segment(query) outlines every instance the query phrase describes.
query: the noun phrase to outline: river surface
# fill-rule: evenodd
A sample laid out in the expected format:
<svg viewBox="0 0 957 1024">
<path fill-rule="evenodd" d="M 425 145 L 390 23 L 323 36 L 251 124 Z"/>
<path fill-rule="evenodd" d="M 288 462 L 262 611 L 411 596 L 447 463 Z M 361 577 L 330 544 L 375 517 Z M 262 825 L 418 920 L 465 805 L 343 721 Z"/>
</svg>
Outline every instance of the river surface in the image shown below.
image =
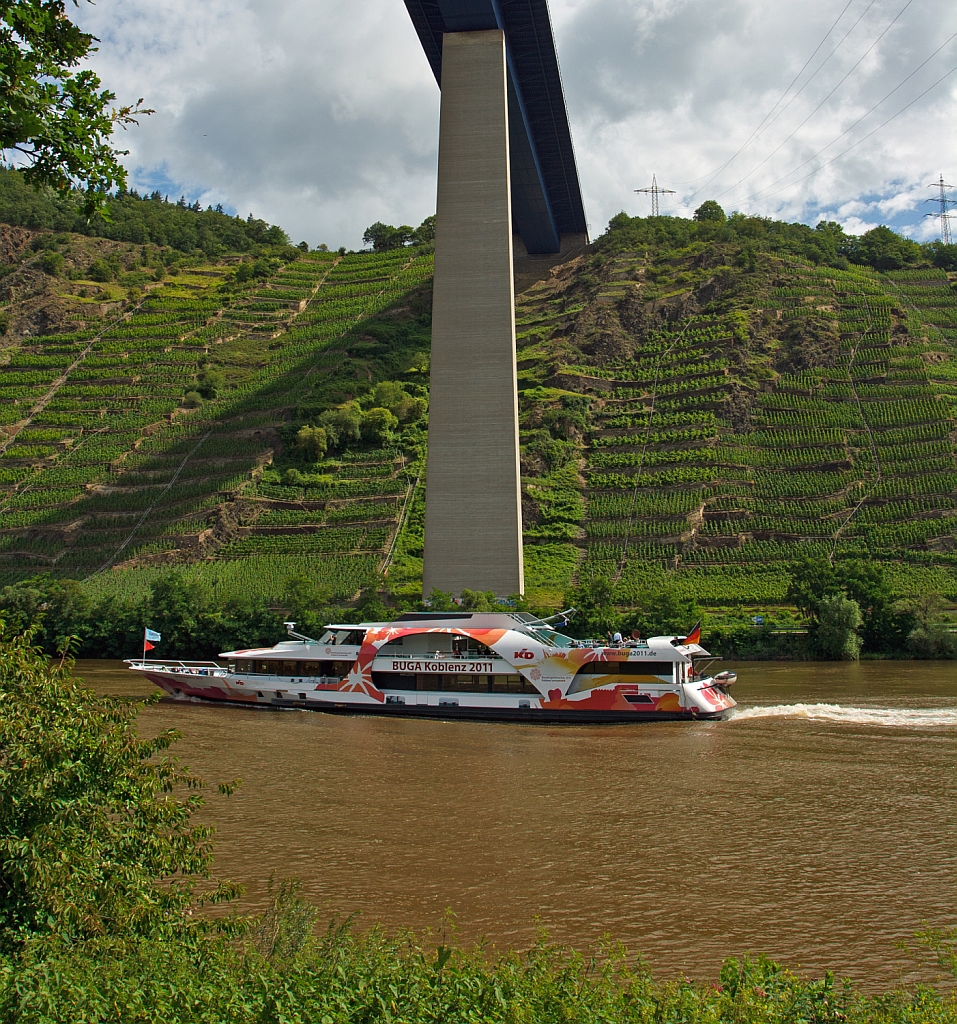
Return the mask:
<svg viewBox="0 0 957 1024">
<path fill-rule="evenodd" d="M 210 783 L 241 777 L 244 784 L 230 799 L 211 794 L 203 816 L 218 826 L 216 872 L 248 886 L 247 905 L 261 906 L 269 876 L 297 876 L 326 915 L 359 913 L 359 924 L 436 929 L 451 908 L 464 941 L 486 936 L 497 947 L 529 945 L 541 925 L 557 941 L 592 950 L 606 933 L 643 953 L 659 974 L 713 978 L 723 957 L 762 951 L 811 973 L 830 968 L 869 986 L 893 984 L 907 961 L 894 943 L 909 939 L 923 921 L 938 926 L 957 924 L 957 663 L 869 662 L 858 665 L 755 663 L 737 666 L 739 708 L 729 721 L 588 727 L 385 720 L 296 711 L 264 711 L 166 702 L 144 710 L 143 732 L 174 726 L 184 734 L 178 754 Z M 117 662 L 80 662 L 76 672 L 102 693 L 137 695 L 150 690 Z"/>
</svg>

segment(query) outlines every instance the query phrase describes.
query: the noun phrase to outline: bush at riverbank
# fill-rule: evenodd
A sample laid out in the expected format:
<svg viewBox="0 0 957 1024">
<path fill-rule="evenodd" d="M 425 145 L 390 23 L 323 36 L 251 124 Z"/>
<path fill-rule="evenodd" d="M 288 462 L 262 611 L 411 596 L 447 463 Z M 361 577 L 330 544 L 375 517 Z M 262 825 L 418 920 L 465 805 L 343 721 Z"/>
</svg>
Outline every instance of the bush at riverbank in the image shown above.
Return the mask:
<svg viewBox="0 0 957 1024">
<path fill-rule="evenodd" d="M 20 1024 L 46 1024 L 51 1021 L 255 1024 L 262 1022 L 382 1022 L 468 1024 L 660 1024 L 664 1022 L 759 1024 L 949 1024 L 957 1019 L 956 999 L 929 988 L 901 989 L 870 997 L 831 977 L 806 980 L 765 958 L 726 961 L 715 984 L 656 980 L 647 968 L 615 949 L 595 960 L 541 943 L 527 951 L 494 956 L 479 948 L 425 947 L 409 936 L 389 938 L 377 930 L 363 936 L 344 927 L 333 927 L 323 934 L 284 948 L 281 955 L 267 946 L 210 939 L 192 943 L 135 939 L 92 942 L 71 948 L 52 944 L 34 946 L 4 978 L 2 1019 Z"/>
<path fill-rule="evenodd" d="M 657 1024 L 667 1022 L 758 1024 L 908 1024 L 957 1021 L 956 998 L 924 986 L 869 996 L 829 976 L 808 980 L 763 957 L 726 961 L 716 981 L 656 980 L 643 964 L 610 945 L 593 958 L 552 946 L 544 938 L 528 951 L 499 954 L 482 947 L 465 948 L 448 937 L 389 936 L 376 929 L 363 934 L 342 923 L 316 933 L 316 911 L 301 899 L 294 883 L 280 884 L 267 914 L 255 919 L 204 910 L 211 902 L 228 902 L 239 890 L 208 880 L 212 863 L 211 830 L 196 821 L 203 784 L 169 754 L 175 732 L 144 742 L 135 732 L 140 705 L 94 695 L 71 676 L 69 660 L 51 664 L 29 634 L 6 632 L 0 623 L 0 893 L 0 1021 L 12 1024 L 51 1024 L 65 1021 L 89 1024 L 251 1024 L 358 1022 L 552 1024 Z M 952 937 L 927 939 L 937 966 L 955 973 Z"/>
</svg>

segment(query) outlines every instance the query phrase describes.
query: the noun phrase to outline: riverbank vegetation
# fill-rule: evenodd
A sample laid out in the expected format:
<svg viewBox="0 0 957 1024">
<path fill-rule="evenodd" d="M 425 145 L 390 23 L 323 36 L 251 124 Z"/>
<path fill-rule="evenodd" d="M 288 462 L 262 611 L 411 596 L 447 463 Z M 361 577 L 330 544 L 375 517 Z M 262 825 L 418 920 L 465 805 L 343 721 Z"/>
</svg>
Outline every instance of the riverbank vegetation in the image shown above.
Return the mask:
<svg viewBox="0 0 957 1024">
<path fill-rule="evenodd" d="M 200 822 L 205 785 L 174 757 L 175 732 L 144 741 L 136 731 L 140 705 L 95 695 L 71 675 L 69 659 L 50 662 L 27 635 L 4 629 L 0 639 L 0 741 L 6 754 L 0 765 L 0 1018 L 12 1024 L 84 1021 L 88 1024 L 274 1024 L 278 1022 L 450 1022 L 658 1024 L 662 1021 L 753 1024 L 909 1024 L 957 1021 L 957 1003 L 950 989 L 922 985 L 870 995 L 830 975 L 809 979 L 761 956 L 726 960 L 717 979 L 656 979 L 642 961 L 609 942 L 592 957 L 553 946 L 544 936 L 528 950 L 504 952 L 459 944 L 451 926 L 427 937 L 362 930 L 340 920 L 324 928 L 294 882 L 278 883 L 268 912 L 254 919 L 238 912 L 238 887 L 212 879 L 212 832 Z M 957 968 L 953 932 L 927 932 L 919 942 L 931 976 L 952 976 Z M 236 782 L 219 787 L 226 799 Z"/>
<path fill-rule="evenodd" d="M 289 578 L 280 597 L 269 601 L 261 594 L 219 593 L 214 581 L 176 568 L 158 570 L 142 591 L 122 595 L 108 591 L 97 595 L 78 581 L 42 575 L 0 589 L 0 616 L 18 630 L 34 629 L 36 642 L 52 657 L 69 636 L 78 657 L 119 659 L 136 655 L 146 626 L 163 634 L 163 657 L 216 658 L 223 650 L 271 646 L 286 637 L 285 621 L 296 621 L 299 632 L 318 637 L 330 622 L 384 621 L 411 610 L 529 611 L 544 616 L 551 612 L 516 595 L 502 603 L 491 593 L 465 591 L 457 606 L 450 595 L 434 591 L 427 602 L 390 595 L 383 585 L 365 589 L 350 601 L 351 583 L 337 590 L 306 575 Z M 598 577 L 565 592 L 563 606 L 577 610 L 562 631 L 579 638 L 603 638 L 619 631 L 628 636 L 685 635 L 696 622 L 703 625 L 703 643 L 714 655 L 741 660 L 855 660 L 859 658 L 946 659 L 957 657 L 957 640 L 939 594 L 932 592 L 903 601 L 894 595 L 880 567 L 869 563 L 807 560 L 792 567 L 788 596 L 795 607 L 766 610 L 760 615 L 710 613 L 687 596 L 666 585 L 639 593 L 631 610 L 617 607 L 614 582 Z"/>
</svg>

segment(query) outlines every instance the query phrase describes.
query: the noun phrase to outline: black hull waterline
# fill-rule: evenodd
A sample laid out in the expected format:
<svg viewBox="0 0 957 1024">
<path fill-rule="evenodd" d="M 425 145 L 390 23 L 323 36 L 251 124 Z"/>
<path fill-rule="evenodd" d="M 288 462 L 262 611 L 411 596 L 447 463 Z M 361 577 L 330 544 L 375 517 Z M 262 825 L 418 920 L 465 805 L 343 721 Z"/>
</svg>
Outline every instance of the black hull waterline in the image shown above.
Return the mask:
<svg viewBox="0 0 957 1024">
<path fill-rule="evenodd" d="M 322 703 L 287 700 L 274 700 L 267 704 L 196 697 L 168 697 L 169 702 L 184 702 L 262 710 L 296 710 L 343 715 L 355 715 L 452 721 L 458 720 L 552 725 L 569 724 L 646 724 L 652 722 L 698 721 L 721 720 L 726 711 L 709 713 L 697 712 L 664 712 L 577 710 L 519 709 L 387 704 L 374 706 L 351 703 Z"/>
</svg>

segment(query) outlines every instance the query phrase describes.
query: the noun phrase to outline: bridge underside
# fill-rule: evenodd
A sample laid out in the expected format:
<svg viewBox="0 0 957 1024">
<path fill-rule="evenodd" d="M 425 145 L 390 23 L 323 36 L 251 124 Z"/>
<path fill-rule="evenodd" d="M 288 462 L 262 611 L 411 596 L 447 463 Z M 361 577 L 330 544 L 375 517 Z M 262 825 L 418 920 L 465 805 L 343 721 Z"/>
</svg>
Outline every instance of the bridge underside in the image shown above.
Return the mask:
<svg viewBox="0 0 957 1024">
<path fill-rule="evenodd" d="M 555 254 L 587 241 L 587 228 L 557 57 L 546 0 L 406 0 L 406 5 L 438 83 L 442 86 L 443 36 L 447 33 L 498 30 L 505 33 L 513 226 L 529 255 Z"/>
</svg>

